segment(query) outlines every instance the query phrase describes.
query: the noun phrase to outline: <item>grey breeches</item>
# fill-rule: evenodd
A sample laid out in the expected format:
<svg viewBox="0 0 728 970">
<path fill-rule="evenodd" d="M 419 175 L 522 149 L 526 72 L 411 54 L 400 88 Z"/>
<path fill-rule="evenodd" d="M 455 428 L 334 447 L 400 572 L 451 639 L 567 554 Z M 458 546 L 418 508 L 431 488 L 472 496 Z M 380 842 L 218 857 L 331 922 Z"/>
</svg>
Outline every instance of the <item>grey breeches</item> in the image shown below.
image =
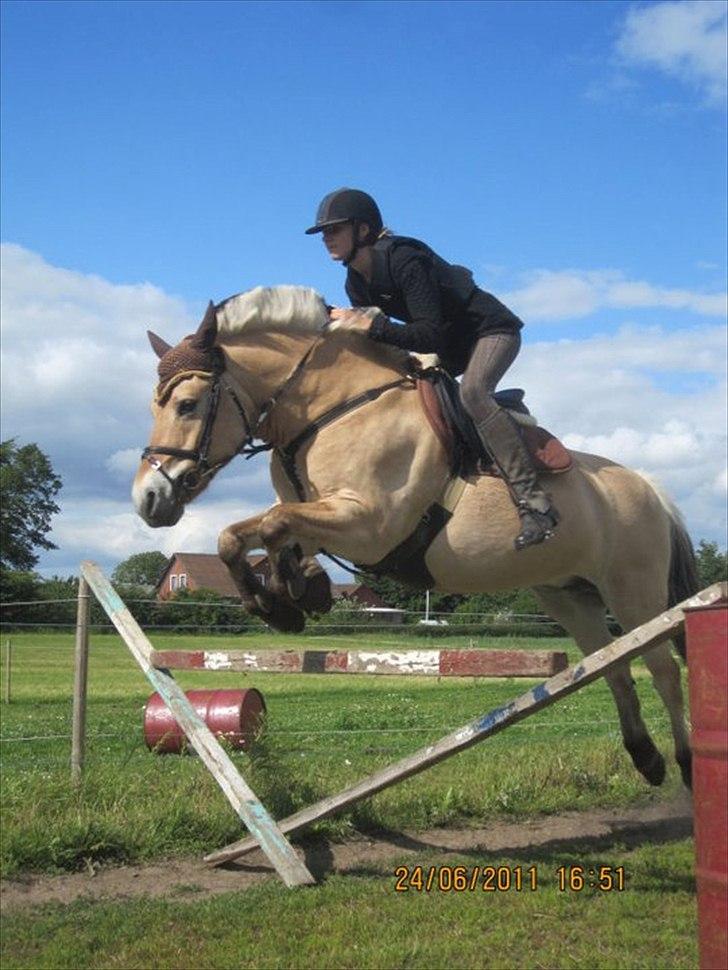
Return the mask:
<svg viewBox="0 0 728 970">
<path fill-rule="evenodd" d="M 461 398 L 466 409 L 477 425 L 487 419 L 498 407 L 492 396 L 500 380 L 516 358 L 521 346 L 521 338 L 519 333 L 485 335 L 477 341 L 461 382 Z"/>
</svg>

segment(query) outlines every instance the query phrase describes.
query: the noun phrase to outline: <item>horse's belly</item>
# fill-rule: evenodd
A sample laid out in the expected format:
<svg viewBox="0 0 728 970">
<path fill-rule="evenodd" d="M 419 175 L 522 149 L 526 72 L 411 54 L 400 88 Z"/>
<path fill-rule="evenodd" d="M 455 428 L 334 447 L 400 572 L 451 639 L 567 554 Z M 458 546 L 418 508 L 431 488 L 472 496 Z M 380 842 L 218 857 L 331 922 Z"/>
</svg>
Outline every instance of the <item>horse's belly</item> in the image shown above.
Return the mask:
<svg viewBox="0 0 728 970">
<path fill-rule="evenodd" d="M 594 502 L 593 492 L 576 481 L 577 476 L 572 472 L 549 482 L 556 506 L 561 511 L 562 519 L 553 539 L 518 553 L 513 545 L 520 528 L 519 517 L 504 483 L 498 479 L 481 478 L 465 490 L 452 518 L 435 539 L 426 556 L 426 563 L 438 590 L 465 593 L 484 592 L 556 583 L 573 575 L 590 575 L 599 540 L 588 527 L 590 507 Z"/>
</svg>

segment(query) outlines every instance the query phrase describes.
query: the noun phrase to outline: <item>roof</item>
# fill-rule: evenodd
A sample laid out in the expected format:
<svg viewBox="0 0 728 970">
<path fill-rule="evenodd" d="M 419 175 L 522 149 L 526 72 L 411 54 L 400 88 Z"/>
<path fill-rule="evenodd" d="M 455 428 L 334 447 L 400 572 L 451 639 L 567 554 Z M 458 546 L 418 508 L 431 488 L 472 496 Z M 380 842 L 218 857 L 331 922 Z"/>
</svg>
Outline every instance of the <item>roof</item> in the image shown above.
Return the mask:
<svg viewBox="0 0 728 970">
<path fill-rule="evenodd" d="M 161 587 L 173 564 L 176 564 L 177 571 L 185 573 L 194 580 L 196 586 L 214 590 L 222 595 L 239 599 L 239 592 L 224 562 L 216 554 L 205 554 L 178 552 L 173 554 L 157 582 L 157 590 Z M 253 569 L 267 561 L 268 557 L 264 554 L 248 556 L 248 561 Z"/>
</svg>

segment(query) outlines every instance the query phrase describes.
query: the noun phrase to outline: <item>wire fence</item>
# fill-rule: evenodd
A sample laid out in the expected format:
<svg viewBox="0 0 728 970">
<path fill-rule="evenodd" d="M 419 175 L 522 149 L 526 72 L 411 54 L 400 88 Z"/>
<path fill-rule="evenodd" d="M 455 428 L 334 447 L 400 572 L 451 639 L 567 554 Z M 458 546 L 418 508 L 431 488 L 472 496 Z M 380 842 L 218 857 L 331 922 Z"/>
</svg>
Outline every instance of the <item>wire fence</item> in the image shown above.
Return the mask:
<svg viewBox="0 0 728 970">
<path fill-rule="evenodd" d="M 333 614 L 310 620 L 303 636 L 327 633 L 387 632 L 430 637 L 437 637 L 482 631 L 493 635 L 512 633 L 516 635 L 564 635 L 561 626 L 546 615 L 514 612 L 506 610 L 486 612 L 431 611 L 363 607 L 355 602 L 339 600 Z M 134 616 L 148 631 L 192 631 L 222 633 L 265 632 L 269 629 L 262 621 L 250 615 L 242 603 L 230 601 L 166 600 L 133 598 L 124 601 Z M 75 613 L 77 598 L 30 600 L 0 603 L 0 632 L 19 630 L 68 630 L 76 627 Z M 98 632 L 115 630 L 106 616 L 93 601 L 89 627 Z M 50 606 L 67 608 L 67 615 L 47 615 Z M 45 616 L 37 616 L 26 612 L 44 608 Z M 196 618 L 191 622 L 185 622 L 191 613 Z"/>
</svg>

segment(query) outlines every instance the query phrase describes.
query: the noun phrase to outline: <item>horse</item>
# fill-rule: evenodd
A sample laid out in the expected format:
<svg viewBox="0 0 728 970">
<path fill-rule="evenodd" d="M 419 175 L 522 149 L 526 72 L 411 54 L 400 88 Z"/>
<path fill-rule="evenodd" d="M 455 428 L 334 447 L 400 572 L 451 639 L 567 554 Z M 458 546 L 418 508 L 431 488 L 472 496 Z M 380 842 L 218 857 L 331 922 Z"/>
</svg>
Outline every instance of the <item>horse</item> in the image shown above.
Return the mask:
<svg viewBox="0 0 728 970">
<path fill-rule="evenodd" d="M 173 526 L 221 468 L 239 454 L 271 449 L 270 473 L 277 500 L 269 509 L 223 529 L 217 546 L 247 609 L 276 630 L 300 631 L 307 617 L 331 609 L 330 581 L 315 557 L 320 550 L 370 569 L 380 564 L 406 572 L 410 538 L 442 500 L 454 480 L 444 445 L 423 411 L 410 355 L 355 333 L 327 331 L 328 308 L 318 292 L 301 286 L 258 287 L 209 306 L 196 333 L 172 346 L 153 333 L 147 334 L 159 361 L 159 380 L 152 404 L 153 430 L 131 490 L 137 513 L 152 527 Z M 585 656 L 611 642 L 607 610 L 627 632 L 698 591 L 694 552 L 678 509 L 644 476 L 605 458 L 572 451 L 572 468 L 549 479 L 548 489 L 563 518 L 552 540 L 516 552 L 517 513 L 503 479 L 480 473 L 461 480 L 458 495 L 421 557 L 420 582 L 437 591 L 465 594 L 531 587 L 546 613 L 571 635 Z M 648 784 L 661 785 L 667 768 L 644 722 L 628 663 L 606 675 L 617 709 L 625 748 Z M 669 713 L 676 759 L 685 784 L 690 786 L 691 766 L 679 667 L 666 642 L 643 655 L 655 687 Z M 263 547 L 271 560 L 272 578 L 264 588 L 248 566 L 247 552 Z M 685 660 L 684 641 L 674 643 Z M 396 548 L 406 555 L 391 559 Z"/>
</svg>

